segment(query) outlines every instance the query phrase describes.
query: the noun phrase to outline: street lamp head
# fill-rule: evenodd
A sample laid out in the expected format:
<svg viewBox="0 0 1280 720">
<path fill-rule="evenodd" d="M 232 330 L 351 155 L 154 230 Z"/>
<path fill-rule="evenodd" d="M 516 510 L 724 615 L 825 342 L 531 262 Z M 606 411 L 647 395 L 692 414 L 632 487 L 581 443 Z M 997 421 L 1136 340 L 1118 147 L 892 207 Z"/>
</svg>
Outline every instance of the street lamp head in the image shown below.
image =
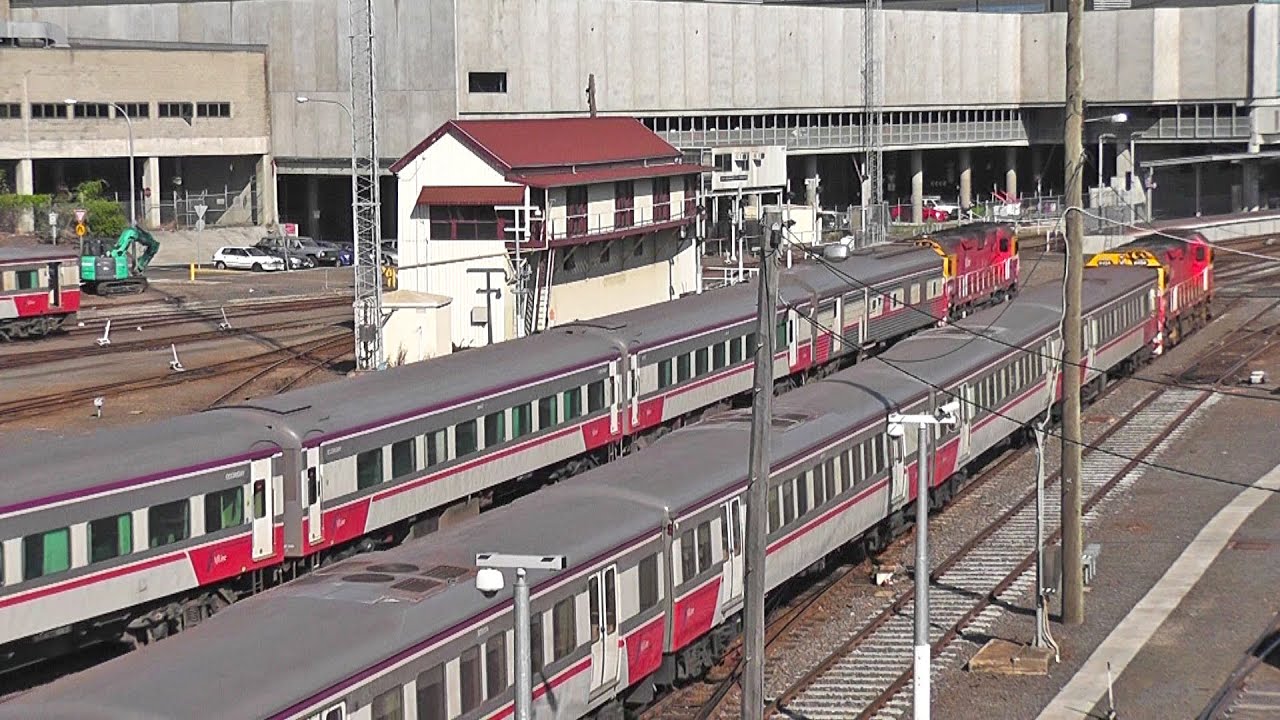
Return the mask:
<svg viewBox="0 0 1280 720">
<path fill-rule="evenodd" d="M 309 102 L 310 98 L 306 96 L 300 95 L 295 97 L 295 101 L 299 104 L 305 104 Z"/>
<path fill-rule="evenodd" d="M 1110 118 L 1112 123 L 1120 124 L 1124 123 L 1128 121 L 1128 117 L 1127 113 L 1122 112 L 1114 114 Z"/>
<path fill-rule="evenodd" d="M 73 106 L 77 104 L 77 100 L 73 98 L 66 98 L 64 101 L 65 104 L 69 106 Z"/>
</svg>

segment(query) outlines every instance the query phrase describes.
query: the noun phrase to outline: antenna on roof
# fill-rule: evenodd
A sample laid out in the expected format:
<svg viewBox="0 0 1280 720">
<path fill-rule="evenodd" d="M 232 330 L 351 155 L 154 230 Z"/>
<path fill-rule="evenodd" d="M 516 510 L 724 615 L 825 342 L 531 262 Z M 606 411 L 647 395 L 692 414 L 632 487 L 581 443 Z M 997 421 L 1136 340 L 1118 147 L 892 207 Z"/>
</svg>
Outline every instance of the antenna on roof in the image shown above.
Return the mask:
<svg viewBox="0 0 1280 720">
<path fill-rule="evenodd" d="M 588 84 L 585 91 L 588 103 L 590 117 L 594 118 L 597 116 L 596 93 L 595 76 L 592 72 L 588 78 Z"/>
</svg>

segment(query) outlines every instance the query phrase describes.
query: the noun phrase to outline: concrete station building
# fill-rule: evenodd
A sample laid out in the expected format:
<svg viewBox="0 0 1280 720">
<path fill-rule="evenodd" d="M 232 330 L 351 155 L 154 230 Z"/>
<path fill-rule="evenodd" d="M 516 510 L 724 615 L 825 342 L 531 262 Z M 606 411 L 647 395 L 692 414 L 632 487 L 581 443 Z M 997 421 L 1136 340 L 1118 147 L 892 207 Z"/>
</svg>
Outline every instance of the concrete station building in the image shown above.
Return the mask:
<svg viewBox="0 0 1280 720">
<path fill-rule="evenodd" d="M 704 178 L 711 236 L 724 232 L 726 206 L 736 206 L 737 157 L 785 158 L 785 172 L 755 172 L 748 203 L 816 202 L 830 209 L 862 204 L 858 168 L 864 148 L 863 11 L 859 4 L 688 0 L 376 0 L 380 148 L 387 171 L 382 188 L 384 237 L 404 239 L 415 229 L 401 221 L 424 185 L 397 181 L 389 168 L 447 121 L 544 119 L 586 116 L 590 83 L 600 116 L 634 117 L 697 164 L 721 167 Z M 349 102 L 348 0 L 0 0 L 0 16 L 13 24 L 44 23 L 69 37 L 71 48 L 2 48 L 5 69 L 26 52 L 21 71 L 5 73 L 2 98 L 22 116 L 0 120 L 0 157 L 14 162 L 23 187 L 49 188 L 48 174 L 83 161 L 120 165 L 124 128 L 109 119 L 33 117 L 33 107 L 55 103 L 71 90 L 88 102 L 145 102 L 152 116 L 139 125 L 139 157 L 157 158 L 140 187 L 167 186 L 166 171 L 190 182 L 192 163 L 206 163 L 214 183 L 250 189 L 260 222 L 269 221 L 268 168 L 275 166 L 281 220 L 300 223 L 304 233 L 324 238 L 350 237 L 349 119 L 341 107 L 296 98 Z M 1152 204 L 1155 217 L 1221 212 L 1267 204 L 1276 173 L 1273 163 L 1280 121 L 1280 5 L 1240 3 L 1185 7 L 1179 0 L 1141 9 L 1089 11 L 1084 22 L 1086 102 L 1090 119 L 1126 113 L 1125 123 L 1091 122 L 1086 127 L 1086 187 L 1099 177 L 1128 202 Z M 918 205 L 926 193 L 967 204 L 996 191 L 1017 195 L 1061 193 L 1065 16 L 1044 1 L 922 0 L 932 11 L 890 1 L 884 16 L 885 199 Z M 194 111 L 190 124 L 170 116 L 172 103 L 188 103 Z M 231 117 L 200 117 L 207 103 L 218 112 L 228 103 Z M 1030 12 L 954 12 L 965 8 Z"/>
</svg>

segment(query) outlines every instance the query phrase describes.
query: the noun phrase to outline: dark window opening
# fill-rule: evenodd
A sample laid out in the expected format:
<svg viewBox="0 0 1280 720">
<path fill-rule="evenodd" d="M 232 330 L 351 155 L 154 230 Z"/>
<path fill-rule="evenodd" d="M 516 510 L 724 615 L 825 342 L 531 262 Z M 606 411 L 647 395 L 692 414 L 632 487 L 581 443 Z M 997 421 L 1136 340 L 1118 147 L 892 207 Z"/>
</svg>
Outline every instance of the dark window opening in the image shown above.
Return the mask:
<svg viewBox="0 0 1280 720">
<path fill-rule="evenodd" d="M 105 103 L 92 103 L 78 102 L 72 105 L 74 118 L 108 118 L 110 114 L 110 106 Z"/>
<path fill-rule="evenodd" d="M 620 228 L 629 227 L 634 224 L 634 181 L 615 181 L 615 210 L 614 227 Z"/>
<path fill-rule="evenodd" d="M 117 117 L 121 115 L 121 110 L 131 120 L 150 118 L 150 104 L 146 102 L 118 102 L 116 110 Z"/>
<path fill-rule="evenodd" d="M 68 106 L 64 103 L 33 103 L 30 107 L 30 117 L 33 119 L 64 119 L 68 117 Z"/>
<path fill-rule="evenodd" d="M 472 93 L 490 93 L 503 94 L 507 92 L 507 72 L 490 72 L 468 72 L 468 91 Z"/>
<path fill-rule="evenodd" d="M 565 189 L 566 197 L 567 232 L 568 236 L 578 236 L 588 234 L 588 212 L 589 206 L 587 186 L 572 186 Z"/>
<path fill-rule="evenodd" d="M 227 118 L 231 117 L 231 104 L 228 102 L 202 102 L 196 104 L 196 116 L 204 118 Z"/>
<path fill-rule="evenodd" d="M 499 217 L 495 208 L 491 206 L 431 206 L 429 212 L 431 240 L 484 240 L 505 239 L 507 218 Z"/>
<path fill-rule="evenodd" d="M 21 119 L 21 104 L 17 103 L 0 103 L 0 119 Z"/>
<path fill-rule="evenodd" d="M 172 118 L 191 119 L 194 115 L 194 108 L 192 103 L 188 102 L 163 102 L 158 104 L 158 115 L 162 118 Z"/>
<path fill-rule="evenodd" d="M 671 216 L 670 197 L 670 178 L 655 178 L 653 182 L 653 196 L 654 218 L 654 222 L 661 222 L 669 220 Z"/>
<path fill-rule="evenodd" d="M 244 523 L 244 512 L 243 487 L 237 487 L 215 492 L 207 493 L 204 500 L 205 532 L 212 533 L 224 529 L 237 526 Z"/>
</svg>

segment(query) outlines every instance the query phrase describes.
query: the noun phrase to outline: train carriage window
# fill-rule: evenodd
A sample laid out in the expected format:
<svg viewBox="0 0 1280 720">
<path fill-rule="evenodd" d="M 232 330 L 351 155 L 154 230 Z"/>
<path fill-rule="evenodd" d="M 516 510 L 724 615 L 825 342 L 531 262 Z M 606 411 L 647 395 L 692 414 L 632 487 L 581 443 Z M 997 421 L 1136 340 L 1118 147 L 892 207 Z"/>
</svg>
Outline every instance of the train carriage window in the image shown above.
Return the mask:
<svg viewBox="0 0 1280 720">
<path fill-rule="evenodd" d="M 781 487 L 775 487 L 770 489 L 768 497 L 768 532 L 772 532 L 781 527 L 781 514 L 780 497 Z"/>
<path fill-rule="evenodd" d="M 558 417 L 557 396 L 552 396 L 541 398 L 538 402 L 538 422 L 540 430 L 548 429 L 558 424 Z"/>
<path fill-rule="evenodd" d="M 1196 245 L 1195 250 L 1194 257 L 1196 262 L 1205 262 L 1207 258 L 1207 251 L 1205 246 L 1201 245 Z"/>
<path fill-rule="evenodd" d="M 616 583 L 617 573 L 605 573 L 605 627 L 607 632 L 612 635 L 616 634 L 618 629 L 616 600 L 617 594 Z"/>
<path fill-rule="evenodd" d="M 673 383 L 673 362 L 670 358 L 657 363 L 658 381 L 658 389 L 670 387 Z"/>
<path fill-rule="evenodd" d="M 682 533 L 680 541 L 681 543 L 681 570 L 682 572 L 681 583 L 687 582 L 696 576 L 697 572 L 696 551 L 694 534 L 694 530 L 690 529 Z"/>
<path fill-rule="evenodd" d="M 17 270 L 15 273 L 17 284 L 17 289 L 22 290 L 35 289 L 40 286 L 37 270 Z"/>
<path fill-rule="evenodd" d="M 404 720 L 403 686 L 396 686 L 374 697 L 371 706 L 371 720 Z"/>
<path fill-rule="evenodd" d="M 789 339 L 788 334 L 789 324 L 785 315 L 779 319 L 775 328 L 775 352 L 785 350 L 789 345 Z"/>
<path fill-rule="evenodd" d="M 860 461 L 854 459 L 855 448 L 851 448 L 840 456 L 840 483 L 839 488 L 841 493 L 847 491 L 852 485 L 856 484 L 854 469 L 859 466 Z"/>
<path fill-rule="evenodd" d="M 724 368 L 728 364 L 727 359 L 727 352 L 725 342 L 719 342 L 712 347 L 712 369 L 717 370 Z"/>
<path fill-rule="evenodd" d="M 205 532 L 212 533 L 224 529 L 244 524 L 244 509 L 243 486 L 238 486 L 233 488 L 206 494 L 204 500 Z"/>
<path fill-rule="evenodd" d="M 657 554 L 653 554 L 641 559 L 637 567 L 638 585 L 638 596 L 639 611 L 642 612 L 656 605 L 659 600 L 659 584 Z"/>
<path fill-rule="evenodd" d="M 487 414 L 484 418 L 484 444 L 486 448 L 500 444 L 506 440 L 506 424 L 504 411 Z"/>
<path fill-rule="evenodd" d="M 921 300 L 921 284 L 912 284 L 910 291 L 910 302 L 913 304 L 918 304 Z"/>
<path fill-rule="evenodd" d="M 711 524 L 709 520 L 698 525 L 696 529 L 697 555 L 697 563 L 699 572 L 705 571 L 712 566 L 712 541 Z"/>
<path fill-rule="evenodd" d="M 759 349 L 759 344 L 758 333 L 752 332 L 745 336 L 744 346 L 745 350 L 745 357 L 753 360 Z"/>
<path fill-rule="evenodd" d="M 344 702 L 331 707 L 325 711 L 321 719 L 322 720 L 345 720 L 346 717 L 345 706 Z"/>
<path fill-rule="evenodd" d="M 477 449 L 477 429 L 475 420 L 467 420 L 456 425 L 454 442 L 455 446 L 455 457 L 460 458 L 474 453 Z"/>
<path fill-rule="evenodd" d="M 392 478 L 398 478 L 412 474 L 417 470 L 416 459 L 416 444 L 414 438 L 410 438 L 393 443 L 391 450 Z"/>
<path fill-rule="evenodd" d="M 595 412 L 604 408 L 608 403 L 605 380 L 601 379 L 591 383 L 587 387 L 587 394 L 588 412 Z"/>
<path fill-rule="evenodd" d="M 838 493 L 837 488 L 838 484 L 836 472 L 836 460 L 833 458 L 825 461 L 825 473 L 824 480 L 825 492 L 827 499 L 834 498 Z M 844 461 L 844 473 L 847 477 L 847 457 Z"/>
<path fill-rule="evenodd" d="M 677 382 L 684 382 L 691 377 L 691 360 L 689 354 L 681 354 L 676 359 L 676 374 Z"/>
<path fill-rule="evenodd" d="M 825 468 L 821 465 L 817 465 L 813 471 L 813 507 L 817 508 L 824 504 L 828 496 L 826 490 L 825 478 L 826 474 Z"/>
<path fill-rule="evenodd" d="M 356 456 L 357 482 L 357 489 L 362 490 L 377 485 L 383 481 L 383 467 L 382 448 L 378 447 L 361 453 Z"/>
<path fill-rule="evenodd" d="M 512 408 L 512 414 L 511 418 L 512 426 L 512 437 L 517 438 L 532 432 L 532 407 L 530 403 L 526 403 Z"/>
<path fill-rule="evenodd" d="M 486 698 L 492 698 L 498 696 L 506 690 L 509 684 L 507 669 L 506 635 L 503 630 L 489 637 L 485 645 Z M 433 717 L 429 715 L 425 717 Z"/>
<path fill-rule="evenodd" d="M 564 420 L 568 421 L 576 418 L 582 415 L 582 388 L 573 388 L 562 393 Z"/>
<path fill-rule="evenodd" d="M 131 553 L 133 545 L 132 536 L 132 517 L 131 512 L 116 516 L 98 519 L 88 523 L 88 541 L 90 552 L 89 562 L 93 563 L 100 562 Z"/>
<path fill-rule="evenodd" d="M 808 478 L 810 474 L 804 473 L 797 477 L 795 481 L 796 487 L 797 517 L 802 517 L 808 512 L 810 505 L 809 503 L 810 499 Z"/>
<path fill-rule="evenodd" d="M 468 713 L 478 707 L 482 701 L 483 687 L 481 681 L 480 652 L 477 645 L 462 651 L 459 660 L 459 688 L 460 710 L 462 714 Z"/>
<path fill-rule="evenodd" d="M 186 498 L 175 501 L 150 507 L 148 511 L 149 547 L 154 548 L 178 542 L 187 539 L 190 533 L 189 514 L 189 502 Z"/>
<path fill-rule="evenodd" d="M 416 681 L 416 694 L 418 714 L 419 718 L 435 719 L 447 717 L 446 691 L 444 679 L 444 668 L 442 664 L 438 664 L 418 674 Z"/>
<path fill-rule="evenodd" d="M 873 441 L 873 445 L 876 473 L 878 474 L 887 467 L 885 441 L 885 436 L 879 435 Z"/>
<path fill-rule="evenodd" d="M 782 524 L 784 527 L 790 524 L 795 518 L 795 507 L 794 503 L 795 485 L 793 481 L 788 481 L 781 484 L 782 492 L 781 498 L 782 514 Z"/>
<path fill-rule="evenodd" d="M 69 528 L 58 529 L 23 537 L 23 580 L 30 580 L 68 570 L 70 566 L 70 539 Z"/>
<path fill-rule="evenodd" d="M 729 341 L 729 360 L 730 364 L 737 364 L 743 361 L 745 356 L 744 349 L 746 341 L 742 338 L 735 338 Z"/>
<path fill-rule="evenodd" d="M 553 661 L 561 659 L 571 654 L 578 644 L 576 630 L 575 597 L 571 595 L 557 602 L 553 607 L 552 615 L 553 631 Z"/>
<path fill-rule="evenodd" d="M 531 672 L 536 675 L 542 672 L 545 664 L 544 659 L 544 647 L 542 627 L 542 612 L 531 612 L 530 631 L 531 659 Z"/>
<path fill-rule="evenodd" d="M 700 348 L 695 351 L 695 376 L 701 376 L 707 374 L 709 370 L 709 355 L 708 348 Z"/>
<path fill-rule="evenodd" d="M 1002 253 L 1008 253 L 1010 249 L 1010 242 L 1009 238 L 1005 237 L 1001 237 L 999 243 L 999 251 Z"/>
<path fill-rule="evenodd" d="M 443 462 L 447 459 L 447 433 L 443 430 L 428 433 L 425 437 L 426 453 L 426 467 L 431 467 Z"/>
<path fill-rule="evenodd" d="M 589 610 L 590 640 L 593 643 L 599 640 L 601 633 L 601 627 L 600 585 L 600 580 L 598 576 L 594 575 L 589 579 L 588 588 Z"/>
</svg>

